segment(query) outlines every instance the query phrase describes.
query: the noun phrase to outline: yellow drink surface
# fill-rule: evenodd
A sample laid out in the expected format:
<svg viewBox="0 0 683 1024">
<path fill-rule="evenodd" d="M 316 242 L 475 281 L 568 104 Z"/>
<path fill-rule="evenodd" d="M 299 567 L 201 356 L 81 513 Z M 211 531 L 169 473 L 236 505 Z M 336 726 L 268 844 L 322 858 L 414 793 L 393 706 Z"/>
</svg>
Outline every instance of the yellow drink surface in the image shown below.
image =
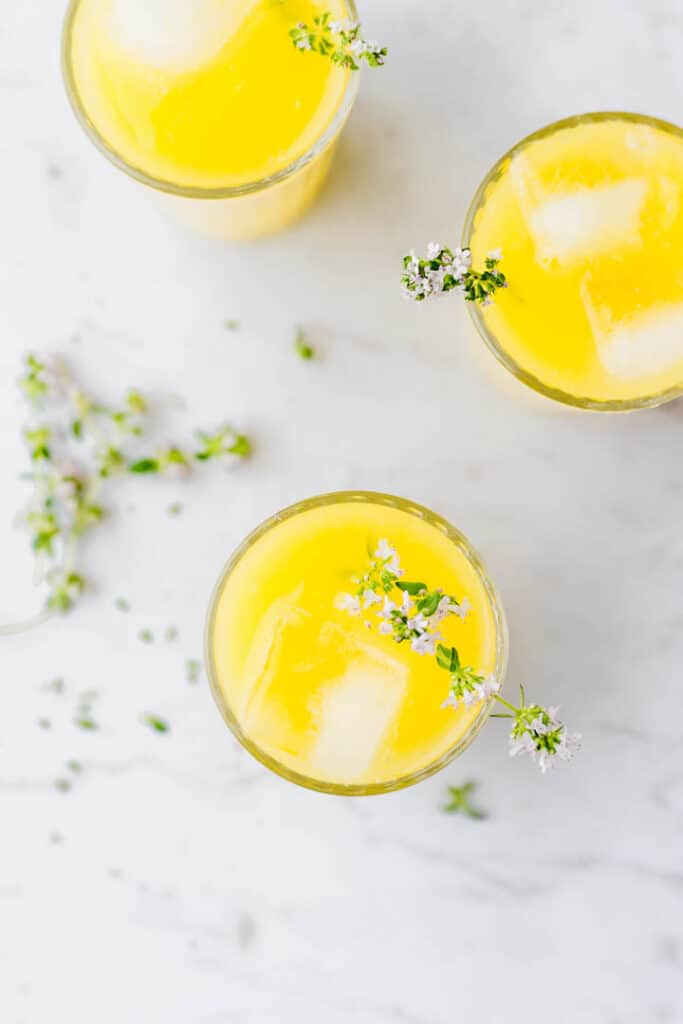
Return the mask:
<svg viewBox="0 0 683 1024">
<path fill-rule="evenodd" d="M 192 188 L 228 188 L 278 173 L 309 150 L 325 132 L 340 106 L 349 74 L 318 54 L 296 50 L 287 32 L 299 21 L 309 23 L 323 9 L 308 0 L 79 0 L 68 45 L 76 92 L 97 133 L 124 162 L 159 181 Z M 346 12 L 341 0 L 323 6 L 342 16 Z"/>
<path fill-rule="evenodd" d="M 337 503 L 306 510 L 275 525 L 251 546 L 228 575 L 219 593 L 210 638 L 215 684 L 246 737 L 277 762 L 310 778 L 338 784 L 378 784 L 417 772 L 442 756 L 467 733 L 481 708 L 441 708 L 448 694 L 449 676 L 430 655 L 421 655 L 377 631 L 378 617 L 369 609 L 357 618 L 334 606 L 340 593 L 356 591 L 353 578 L 363 576 L 379 539 L 387 539 L 400 556 L 405 580 L 418 580 L 472 603 L 464 621 L 451 616 L 440 625 L 446 643 L 457 645 L 462 661 L 488 675 L 495 669 L 497 644 L 496 620 L 481 575 L 463 551 L 439 528 L 407 512 L 368 501 Z"/>
<path fill-rule="evenodd" d="M 635 123 L 617 117 L 565 127 L 521 147 L 501 165 L 499 176 L 489 184 L 474 222 L 472 238 L 473 264 L 478 267 L 489 250 L 502 248 L 502 265 L 510 285 L 480 314 L 501 349 L 524 370 L 547 387 L 600 402 L 651 397 L 683 384 L 683 137 L 646 123 Z"/>
</svg>

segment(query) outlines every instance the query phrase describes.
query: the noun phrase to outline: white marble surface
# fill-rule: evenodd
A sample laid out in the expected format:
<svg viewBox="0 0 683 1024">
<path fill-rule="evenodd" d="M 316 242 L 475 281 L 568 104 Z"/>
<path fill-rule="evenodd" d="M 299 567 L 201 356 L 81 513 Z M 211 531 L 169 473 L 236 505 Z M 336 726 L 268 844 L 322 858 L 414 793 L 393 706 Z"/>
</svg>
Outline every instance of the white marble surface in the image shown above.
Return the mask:
<svg viewBox="0 0 683 1024">
<path fill-rule="evenodd" d="M 131 485 L 88 551 L 87 568 L 100 587 L 71 618 L 0 644 L 0 1015 L 3 1024 L 449 1024 L 456 1023 L 652 1024 L 683 1021 L 683 748 L 681 721 L 683 506 L 680 404 L 626 417 L 578 415 L 536 400 L 503 375 L 478 346 L 457 302 L 410 308 L 397 295 L 398 258 L 409 245 L 456 237 L 470 195 L 492 160 L 523 134 L 555 118 L 586 109 L 631 108 L 675 120 L 683 99 L 683 12 L 677 0 L 458 0 L 377 0 L 365 4 L 371 35 L 389 42 L 392 59 L 382 72 L 367 76 L 328 189 L 312 215 L 292 231 L 261 244 L 236 249 L 186 234 L 163 219 L 145 195 L 101 159 L 74 124 L 61 91 L 57 55 L 61 2 L 7 3 L 0 28 L 2 262 L 0 266 L 0 620 L 31 610 L 30 559 L 10 520 L 22 497 L 21 409 L 14 382 L 21 353 L 30 347 L 64 350 L 91 384 L 111 398 L 128 384 L 186 396 L 188 422 L 234 418 L 257 438 L 257 457 L 235 475 L 210 474 L 186 489 L 159 481 Z M 208 593 L 229 550 L 257 521 L 294 499 L 341 486 L 386 489 L 427 503 L 458 524 L 483 551 L 508 605 L 512 645 L 511 680 L 523 678 L 538 697 L 557 702 L 586 739 L 582 757 L 549 779 L 508 758 L 501 723 L 492 723 L 461 761 L 434 779 L 401 794 L 364 801 L 329 799 L 283 784 L 238 749 L 214 709 L 206 687 L 187 686 L 182 660 L 198 654 Z M 491 819 L 480 825 L 438 811 L 445 784 L 476 777 Z M 69 725 L 74 693 L 94 686 L 101 692 L 101 732 L 86 735 Z M 291 354 L 296 323 L 304 323 L 323 358 L 307 365 Z M 141 646 L 136 631 L 174 624 L 182 631 L 177 645 Z M 53 781 L 71 756 L 84 761 L 85 773 L 68 795 L 54 791 Z M 149 707 L 169 717 L 174 731 L 159 737 L 138 724 L 138 712 Z M 63 675 L 69 691 L 61 700 L 41 692 L 41 683 Z M 187 504 L 183 518 L 169 520 L 164 509 L 176 497 Z M 134 604 L 129 618 L 112 610 L 119 592 Z M 227 316 L 243 321 L 238 335 L 222 329 Z M 41 713 L 55 720 L 51 733 L 36 728 Z"/>
</svg>

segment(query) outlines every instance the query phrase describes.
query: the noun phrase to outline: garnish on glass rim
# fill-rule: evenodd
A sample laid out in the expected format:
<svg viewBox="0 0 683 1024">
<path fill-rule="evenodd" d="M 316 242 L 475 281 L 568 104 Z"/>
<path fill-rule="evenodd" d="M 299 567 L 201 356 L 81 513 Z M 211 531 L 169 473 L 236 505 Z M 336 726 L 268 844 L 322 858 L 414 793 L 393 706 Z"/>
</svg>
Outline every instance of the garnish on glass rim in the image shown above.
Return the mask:
<svg viewBox="0 0 683 1024">
<path fill-rule="evenodd" d="M 500 249 L 490 252 L 485 260 L 485 268 L 482 272 L 472 269 L 471 251 L 467 248 L 458 248 L 454 251 L 437 243 L 431 242 L 428 247 L 426 258 L 418 258 L 413 250 L 403 258 L 404 271 L 401 278 L 402 289 L 405 296 L 419 302 L 428 298 L 441 296 L 452 290 L 460 292 L 466 301 L 475 302 L 485 306 L 493 302 L 492 297 L 499 289 L 508 287 L 505 275 L 497 269 L 503 255 Z"/>
<path fill-rule="evenodd" d="M 13 633 L 40 623 L 54 613 L 69 611 L 86 588 L 86 580 L 79 570 L 77 557 L 83 537 L 104 519 L 106 512 L 98 497 L 104 483 L 115 476 L 157 474 L 187 476 L 193 463 L 213 460 L 231 464 L 251 454 L 250 440 L 226 426 L 214 434 L 198 432 L 199 448 L 189 453 L 174 445 L 165 445 L 152 452 L 140 450 L 148 413 L 148 401 L 136 390 L 129 391 L 121 408 L 111 409 L 86 394 L 73 378 L 62 360 L 55 356 L 40 359 L 30 353 L 19 385 L 36 418 L 23 432 L 31 457 L 33 493 L 19 521 L 30 534 L 37 561 L 36 578 L 50 587 L 44 611 L 29 622 L 0 627 L 0 635 Z"/>
<path fill-rule="evenodd" d="M 370 67 L 382 66 L 388 53 L 387 48 L 362 38 L 360 22 L 333 20 L 331 12 L 327 11 L 313 18 L 312 26 L 300 21 L 289 33 L 292 43 L 298 50 L 316 52 L 342 67 L 354 71 L 358 70 L 360 66 L 359 61 L 366 61 Z"/>
<path fill-rule="evenodd" d="M 356 582 L 356 592 L 339 594 L 335 602 L 337 607 L 357 617 L 371 608 L 379 620 L 378 632 L 390 636 L 397 645 L 408 641 L 415 653 L 435 657 L 437 665 L 449 674 L 448 692 L 441 708 L 455 708 L 495 700 L 508 710 L 491 716 L 512 719 L 509 741 L 510 756 L 528 752 L 544 773 L 550 769 L 556 756 L 568 761 L 580 744 L 580 734 L 570 734 L 557 717 L 558 708 L 527 704 L 524 688 L 520 686 L 520 706 L 515 706 L 500 695 L 500 682 L 493 676 L 484 676 L 471 666 L 463 665 L 456 647 L 446 645 L 439 629 L 440 624 L 452 615 L 463 620 L 469 612 L 469 602 L 429 587 L 422 581 L 405 581 L 397 551 L 383 538 L 372 555 L 369 569 Z M 372 629 L 372 621 L 365 619 L 366 626 Z"/>
</svg>

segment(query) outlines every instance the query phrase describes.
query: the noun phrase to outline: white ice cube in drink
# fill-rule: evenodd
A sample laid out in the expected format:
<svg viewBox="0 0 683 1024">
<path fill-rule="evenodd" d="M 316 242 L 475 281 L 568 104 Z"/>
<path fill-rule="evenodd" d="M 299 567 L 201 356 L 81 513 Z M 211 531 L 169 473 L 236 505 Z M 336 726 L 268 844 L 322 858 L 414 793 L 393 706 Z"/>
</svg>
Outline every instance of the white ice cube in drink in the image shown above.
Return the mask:
<svg viewBox="0 0 683 1024">
<path fill-rule="evenodd" d="M 627 317 L 617 319 L 606 306 L 595 303 L 591 297 L 588 285 L 584 284 L 582 291 L 583 303 L 594 335 L 598 357 L 607 372 L 620 379 L 630 380 L 666 373 L 683 361 L 683 303 L 662 303 L 650 309 L 638 311 Z"/>
<path fill-rule="evenodd" d="M 110 0 L 102 6 L 109 11 L 108 23 L 113 40 L 134 60 L 146 66 L 181 73 L 201 66 L 215 57 L 259 0 Z"/>
<path fill-rule="evenodd" d="M 539 263 L 546 266 L 555 261 L 566 266 L 638 240 L 642 211 L 648 191 L 648 181 L 643 178 L 633 178 L 611 185 L 552 190 L 546 188 L 539 180 L 523 154 L 512 160 L 510 172 Z"/>
<path fill-rule="evenodd" d="M 342 676 L 330 681 L 324 689 L 320 706 L 316 740 L 309 755 L 307 767 L 314 775 L 341 783 L 352 783 L 363 779 L 381 748 L 400 710 L 407 689 L 408 669 L 395 659 L 367 647 L 350 663 Z"/>
<path fill-rule="evenodd" d="M 309 617 L 311 613 L 297 606 L 303 591 L 302 583 L 290 593 L 283 595 L 272 603 L 261 619 L 253 637 L 244 665 L 236 711 L 241 724 L 246 728 L 253 728 L 267 702 L 268 689 L 276 674 L 281 649 L 288 629 L 295 628 Z"/>
</svg>

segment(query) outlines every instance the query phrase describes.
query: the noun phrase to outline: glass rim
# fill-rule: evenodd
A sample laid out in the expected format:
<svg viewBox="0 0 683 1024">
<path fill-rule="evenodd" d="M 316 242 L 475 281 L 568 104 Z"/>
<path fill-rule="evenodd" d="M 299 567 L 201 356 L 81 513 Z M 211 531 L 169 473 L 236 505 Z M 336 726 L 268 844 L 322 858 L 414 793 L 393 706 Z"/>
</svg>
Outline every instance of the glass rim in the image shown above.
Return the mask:
<svg viewBox="0 0 683 1024">
<path fill-rule="evenodd" d="M 481 309 L 477 303 L 467 303 L 469 313 L 477 331 L 493 355 L 511 374 L 533 390 L 557 402 L 587 411 L 604 412 L 623 412 L 655 407 L 683 396 L 683 381 L 663 391 L 628 399 L 599 400 L 585 396 L 579 396 L 547 384 L 522 366 L 506 352 L 486 323 Z M 599 123 L 605 121 L 624 121 L 629 123 L 646 125 L 678 137 L 683 141 L 683 129 L 675 124 L 649 115 L 623 111 L 598 111 L 574 115 L 557 120 L 524 137 L 504 153 L 492 166 L 478 187 L 470 203 L 463 228 L 461 246 L 470 249 L 476 215 L 483 206 L 488 186 L 499 177 L 504 164 L 531 143 L 551 135 L 560 130 L 587 123 Z"/>
<path fill-rule="evenodd" d="M 178 184 L 166 179 L 155 177 L 123 157 L 102 135 L 91 118 L 81 97 L 76 81 L 73 67 L 71 42 L 73 25 L 79 9 L 84 0 L 70 0 L 63 21 L 61 43 L 61 69 L 68 100 L 79 124 L 95 147 L 116 167 L 138 182 L 163 193 L 191 199 L 229 199 L 260 192 L 285 181 L 312 162 L 331 145 L 339 133 L 351 111 L 358 92 L 360 71 L 349 71 L 348 78 L 339 106 L 325 130 L 311 145 L 307 150 L 284 167 L 272 174 L 250 179 L 238 185 L 214 186 L 194 186 Z M 358 18 L 355 0 L 345 0 L 349 15 L 354 21 Z"/>
<path fill-rule="evenodd" d="M 368 796 L 393 792 L 415 784 L 438 772 L 462 753 L 472 743 L 488 719 L 495 699 L 492 695 L 484 702 L 466 732 L 440 756 L 418 770 L 383 782 L 363 784 L 341 784 L 315 778 L 288 767 L 259 746 L 241 727 L 220 687 L 213 652 L 214 627 L 219 600 L 226 582 L 242 558 L 266 533 L 279 524 L 304 512 L 329 505 L 358 502 L 383 505 L 407 512 L 441 529 L 466 557 L 476 572 L 486 593 L 494 620 L 496 635 L 496 662 L 493 674 L 502 687 L 507 671 L 509 647 L 507 622 L 500 596 L 476 550 L 462 533 L 444 518 L 419 503 L 394 495 L 366 490 L 345 490 L 314 496 L 289 505 L 260 523 L 233 552 L 221 572 L 212 592 L 207 612 L 204 634 L 204 658 L 208 681 L 215 702 L 227 726 L 244 749 L 275 774 L 304 788 L 323 793 L 342 796 Z"/>
</svg>

